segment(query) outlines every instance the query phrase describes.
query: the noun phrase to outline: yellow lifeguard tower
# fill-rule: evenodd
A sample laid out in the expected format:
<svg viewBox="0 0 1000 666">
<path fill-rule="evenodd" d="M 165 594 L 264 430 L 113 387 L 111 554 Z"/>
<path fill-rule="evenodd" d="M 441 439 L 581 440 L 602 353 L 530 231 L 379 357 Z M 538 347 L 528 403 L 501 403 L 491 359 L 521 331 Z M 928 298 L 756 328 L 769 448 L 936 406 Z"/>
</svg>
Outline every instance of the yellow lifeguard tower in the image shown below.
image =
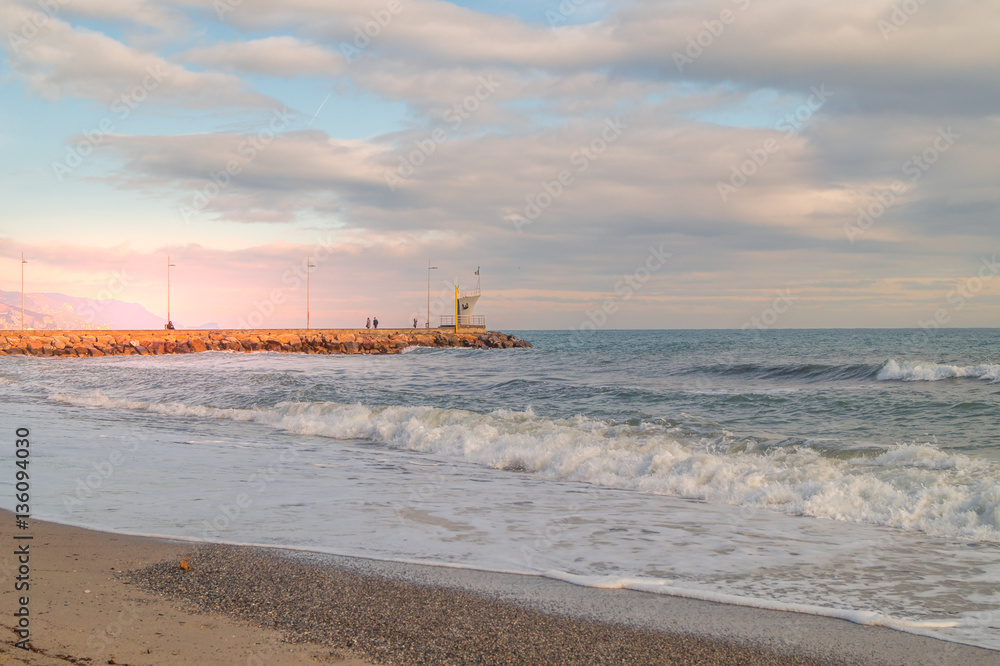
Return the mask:
<svg viewBox="0 0 1000 666">
<path fill-rule="evenodd" d="M 444 328 L 465 329 L 486 330 L 485 316 L 473 314 L 475 307 L 481 295 L 481 278 L 480 269 L 478 266 L 475 274 L 477 278 L 476 287 L 472 290 L 460 293 L 457 285 L 456 289 L 454 314 L 442 315 L 440 319 L 440 327 Z"/>
</svg>

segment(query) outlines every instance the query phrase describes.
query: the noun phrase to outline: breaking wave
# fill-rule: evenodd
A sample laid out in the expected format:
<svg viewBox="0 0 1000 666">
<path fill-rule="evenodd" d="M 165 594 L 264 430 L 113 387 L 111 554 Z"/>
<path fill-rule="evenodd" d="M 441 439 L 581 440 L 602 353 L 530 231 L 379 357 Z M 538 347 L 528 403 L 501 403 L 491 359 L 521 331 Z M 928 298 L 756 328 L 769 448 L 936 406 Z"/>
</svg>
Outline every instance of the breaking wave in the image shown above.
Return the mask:
<svg viewBox="0 0 1000 666">
<path fill-rule="evenodd" d="M 991 381 L 993 383 L 1000 383 L 1000 364 L 984 364 L 961 366 L 919 361 L 905 361 L 901 363 L 894 360 L 888 360 L 877 373 L 877 379 L 881 381 L 934 381 L 957 378 L 968 378 Z"/>
<path fill-rule="evenodd" d="M 621 423 L 578 416 L 560 419 L 539 416 L 531 410 L 496 409 L 488 413 L 420 406 L 375 406 L 326 402 L 283 402 L 270 407 L 225 409 L 175 402 L 151 403 L 112 398 L 96 392 L 87 395 L 53 394 L 52 400 L 90 408 L 140 410 L 167 415 L 251 422 L 297 434 L 343 440 L 364 440 L 516 473 L 531 473 L 550 480 L 570 481 L 784 512 L 789 514 L 887 526 L 947 536 L 1000 542 L 1000 464 L 920 444 L 901 445 L 880 449 L 825 451 L 804 442 L 758 449 L 720 428 L 709 434 L 697 434 L 674 423 Z"/>
</svg>

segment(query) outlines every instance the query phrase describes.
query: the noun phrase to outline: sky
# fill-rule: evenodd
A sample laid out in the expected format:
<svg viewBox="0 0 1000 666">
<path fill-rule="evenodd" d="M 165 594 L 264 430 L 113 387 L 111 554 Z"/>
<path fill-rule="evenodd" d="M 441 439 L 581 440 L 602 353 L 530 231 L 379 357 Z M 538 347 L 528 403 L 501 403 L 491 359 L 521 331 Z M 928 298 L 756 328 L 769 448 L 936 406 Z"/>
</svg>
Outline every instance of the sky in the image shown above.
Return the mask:
<svg viewBox="0 0 1000 666">
<path fill-rule="evenodd" d="M 455 289 L 474 288 L 479 268 L 484 292 L 476 310 L 492 329 L 933 327 L 1000 326 L 1000 42 L 1000 4 L 979 0 L 440 1 L 436 0 L 0 0 L 0 34 L 5 35 L 0 77 L 0 289 L 19 291 L 23 251 L 26 290 L 137 302 L 165 318 L 169 256 L 171 317 L 186 325 L 303 327 L 308 307 L 312 327 L 359 326 L 372 314 L 388 327 L 449 313 Z"/>
</svg>

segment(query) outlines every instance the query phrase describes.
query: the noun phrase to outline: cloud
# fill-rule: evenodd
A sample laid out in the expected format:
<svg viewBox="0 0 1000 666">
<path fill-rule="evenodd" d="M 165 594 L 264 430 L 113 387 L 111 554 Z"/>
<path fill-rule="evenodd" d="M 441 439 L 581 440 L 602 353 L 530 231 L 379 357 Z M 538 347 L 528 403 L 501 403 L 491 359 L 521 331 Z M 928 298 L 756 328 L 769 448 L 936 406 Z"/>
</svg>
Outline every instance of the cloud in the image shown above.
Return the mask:
<svg viewBox="0 0 1000 666">
<path fill-rule="evenodd" d="M 213 69 L 250 74 L 287 77 L 292 78 L 311 75 L 333 77 L 339 75 L 344 69 L 344 59 L 342 55 L 332 53 L 315 44 L 289 36 L 275 36 L 243 42 L 217 43 L 211 46 L 192 49 L 178 55 L 176 59 L 188 63 L 196 63 Z"/>
<path fill-rule="evenodd" d="M 74 27 L 57 17 L 45 18 L 43 25 L 27 33 L 30 38 L 23 37 L 24 25 L 34 25 L 40 13 L 14 5 L 0 17 L 0 31 L 9 31 L 18 37 L 7 41 L 7 49 L 11 68 L 26 81 L 32 91 L 50 100 L 68 96 L 94 100 L 104 104 L 109 104 L 143 86 L 154 101 L 192 109 L 275 106 L 274 100 L 256 92 L 238 78 L 228 74 L 209 72 L 192 72 L 157 55 L 128 46 L 104 34 Z"/>
<path fill-rule="evenodd" d="M 993 176 L 999 169 L 997 8 L 967 1 L 922 4 L 912 15 L 894 16 L 895 0 L 864 4 L 783 0 L 617 3 L 598 22 L 554 28 L 429 0 L 400 0 L 394 14 L 388 1 L 244 0 L 222 16 L 195 0 L 153 6 L 88 0 L 89 15 L 146 27 L 156 20 L 204 20 L 200 28 L 169 45 L 139 46 L 70 23 L 67 9 L 9 58 L 36 95 L 85 97 L 107 103 L 141 83 L 151 67 L 165 76 L 154 94 L 164 104 L 162 125 L 129 125 L 137 134 L 104 136 L 86 177 L 127 193 L 141 192 L 150 208 L 163 201 L 183 246 L 211 231 L 216 238 L 272 238 L 251 252 L 191 249 L 191 262 L 231 262 L 235 278 L 214 276 L 235 293 L 255 257 L 267 267 L 301 252 L 305 230 L 335 234 L 347 268 L 377 265 L 386 272 L 369 287 L 382 298 L 397 284 L 409 284 L 429 255 L 484 265 L 497 282 L 496 304 L 515 324 L 572 325 L 660 242 L 675 256 L 625 310 L 620 325 L 740 325 L 777 288 L 792 285 L 806 295 L 789 319 L 804 325 L 849 325 L 876 321 L 910 326 L 941 298 L 931 288 L 996 246 L 1000 192 Z M 313 109 L 276 129 L 232 110 L 295 108 L 295 100 L 316 97 L 303 77 L 326 77 L 335 91 L 350 90 L 377 111 L 406 106 L 372 134 L 302 128 Z M 203 109 L 226 110 L 194 128 L 171 121 Z M 866 209 L 876 213 L 855 238 L 844 233 Z M 946 148 L 934 148 L 937 135 L 949 128 L 960 136 Z M 265 84 L 278 101 L 255 91 L 246 78 L 265 76 Z M 16 30 L 27 9 L 18 7 L 2 26 Z M 809 102 L 814 87 L 830 91 L 821 104 Z M 352 292 L 346 310 L 368 310 Z M 881 200 L 897 180 L 903 183 L 888 204 Z M 977 301 L 971 321 L 988 321 Z M 194 210 L 187 225 L 180 208 Z"/>
<path fill-rule="evenodd" d="M 157 31 L 172 31 L 188 23 L 185 16 L 180 12 L 148 0 L 55 0 L 60 6 L 60 13 L 72 16 L 92 19 L 131 23 L 155 29 Z"/>
</svg>

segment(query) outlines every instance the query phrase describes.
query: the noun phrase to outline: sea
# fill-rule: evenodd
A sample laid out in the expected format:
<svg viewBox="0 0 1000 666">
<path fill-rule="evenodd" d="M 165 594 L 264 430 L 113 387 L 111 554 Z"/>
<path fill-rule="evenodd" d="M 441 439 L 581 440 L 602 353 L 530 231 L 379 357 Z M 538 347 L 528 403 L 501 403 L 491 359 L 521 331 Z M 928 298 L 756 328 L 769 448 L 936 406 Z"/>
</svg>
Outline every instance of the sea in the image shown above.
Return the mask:
<svg viewBox="0 0 1000 666">
<path fill-rule="evenodd" d="M 840 618 L 995 649 L 1000 642 L 1000 329 L 892 330 L 819 330 L 513 331 L 535 347 L 503 350 L 413 348 L 395 356 L 215 352 L 150 357 L 0 358 L 0 391 L 9 471 L 0 475 L 0 507 L 14 509 L 15 429 L 29 429 L 32 517 L 116 532 L 280 547 L 377 559 L 546 576 L 585 586 L 628 589 Z"/>
</svg>

